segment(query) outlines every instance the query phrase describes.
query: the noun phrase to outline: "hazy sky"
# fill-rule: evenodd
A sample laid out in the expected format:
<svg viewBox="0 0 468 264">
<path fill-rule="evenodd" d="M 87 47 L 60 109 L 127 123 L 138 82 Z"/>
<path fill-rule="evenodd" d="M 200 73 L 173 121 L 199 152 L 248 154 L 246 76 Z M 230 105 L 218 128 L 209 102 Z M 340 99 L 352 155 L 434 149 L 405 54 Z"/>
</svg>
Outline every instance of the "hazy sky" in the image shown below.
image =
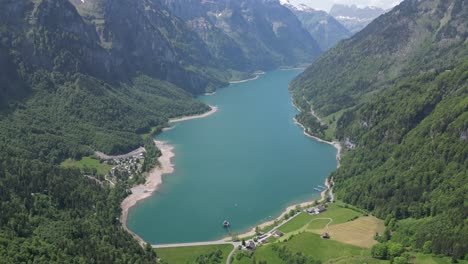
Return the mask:
<svg viewBox="0 0 468 264">
<path fill-rule="evenodd" d="M 290 2 L 295 3 L 303 3 L 313 8 L 322 10 L 329 11 L 331 7 L 334 3 L 345 4 L 349 5 L 354 4 L 358 6 L 376 6 L 380 7 L 384 9 L 389 9 L 393 7 L 401 2 L 401 0 L 289 0 Z"/>
</svg>

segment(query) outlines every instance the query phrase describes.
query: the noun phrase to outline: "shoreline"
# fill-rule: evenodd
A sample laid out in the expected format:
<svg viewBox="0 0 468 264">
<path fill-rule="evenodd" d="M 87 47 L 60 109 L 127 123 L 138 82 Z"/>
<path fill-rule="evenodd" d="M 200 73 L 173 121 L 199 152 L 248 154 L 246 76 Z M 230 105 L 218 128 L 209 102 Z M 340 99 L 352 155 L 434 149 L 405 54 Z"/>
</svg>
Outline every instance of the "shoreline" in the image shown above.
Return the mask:
<svg viewBox="0 0 468 264">
<path fill-rule="evenodd" d="M 340 166 L 341 156 L 342 152 L 342 148 L 341 144 L 337 141 L 327 141 L 318 137 L 312 135 L 308 133 L 306 128 L 304 125 L 297 121 L 298 120 L 294 117 L 293 119 L 294 123 L 303 129 L 303 131 L 304 135 L 315 140 L 319 142 L 328 144 L 333 146 L 337 151 L 336 157 L 337 163 L 337 168 L 341 167 Z M 294 99 L 292 97 L 292 104 L 296 109 L 298 112 L 302 112 L 300 108 L 294 103 Z M 312 115 L 321 123 L 320 117 L 319 119 L 312 111 Z"/>
<path fill-rule="evenodd" d="M 210 111 L 207 112 L 202 114 L 190 116 L 186 116 L 175 118 L 170 119 L 168 122 L 169 123 L 175 123 L 190 120 L 194 119 L 198 119 L 206 117 L 215 113 L 218 111 L 218 107 L 216 106 L 209 105 L 210 109 L 211 107 Z M 167 131 L 168 129 L 164 130 L 162 131 Z"/>
<path fill-rule="evenodd" d="M 336 157 L 337 163 L 337 168 L 341 167 L 340 166 L 340 162 L 341 158 L 342 147 L 340 143 L 336 141 L 327 141 L 320 138 L 312 135 L 307 132 L 305 127 L 299 122 L 295 119 L 297 118 L 293 118 L 295 124 L 301 127 L 303 130 L 304 135 L 317 141 L 323 143 L 328 144 L 334 147 L 337 151 Z"/>
<path fill-rule="evenodd" d="M 149 198 L 154 192 L 158 190 L 163 181 L 163 176 L 174 172 L 175 166 L 172 162 L 172 158 L 175 157 L 174 147 L 163 141 L 154 140 L 156 147 L 161 151 L 161 155 L 158 159 L 159 164 L 152 168 L 146 177 L 144 184 L 136 185 L 131 188 L 132 193 L 123 200 L 120 205 L 122 210 L 120 219 L 123 229 L 133 236 L 142 246 L 146 243 L 141 237 L 129 229 L 127 225 L 129 210 L 140 201 Z M 218 111 L 218 107 L 210 105 L 211 110 L 203 114 L 193 116 L 189 116 L 172 119 L 169 120 L 169 123 L 175 123 L 193 119 L 197 119 L 206 117 Z M 162 129 L 165 131 L 176 128 L 173 126 Z"/>
<path fill-rule="evenodd" d="M 252 78 L 242 80 L 236 81 L 230 81 L 229 84 L 237 84 L 246 82 L 258 79 L 260 76 L 260 74 L 256 74 L 256 76 Z"/>
<path fill-rule="evenodd" d="M 238 235 L 239 239 L 240 239 L 253 236 L 256 234 L 255 231 L 256 227 L 258 226 L 259 229 L 262 229 L 275 223 L 276 220 L 276 222 L 280 222 L 284 217 L 287 214 L 298 206 L 303 207 L 312 206 L 315 201 L 320 202 L 324 201 L 326 197 L 326 193 L 331 187 L 329 183 L 328 178 L 326 178 L 324 183 L 327 188 L 320 193 L 321 198 L 318 200 L 316 199 L 299 203 L 290 205 L 277 217 L 273 219 L 255 226 L 249 231 L 239 234 Z M 221 240 L 226 241 L 230 241 L 232 237 L 225 237 Z"/>
<path fill-rule="evenodd" d="M 124 229 L 134 237 L 142 244 L 146 243 L 142 238 L 128 228 L 127 224 L 128 216 L 129 209 L 134 206 L 140 201 L 149 197 L 157 190 L 162 183 L 163 177 L 164 175 L 174 173 L 174 164 L 170 161 L 175 155 L 173 151 L 174 147 L 162 141 L 153 140 L 157 147 L 161 152 L 161 156 L 158 158 L 159 164 L 150 171 L 147 176 L 144 184 L 137 185 L 131 188 L 131 194 L 124 199 L 121 203 L 121 207 L 122 211 L 120 221 Z"/>
<path fill-rule="evenodd" d="M 308 68 L 308 66 L 304 67 L 300 67 L 288 68 L 280 68 L 279 70 L 283 71 L 292 70 L 304 70 Z"/>
</svg>

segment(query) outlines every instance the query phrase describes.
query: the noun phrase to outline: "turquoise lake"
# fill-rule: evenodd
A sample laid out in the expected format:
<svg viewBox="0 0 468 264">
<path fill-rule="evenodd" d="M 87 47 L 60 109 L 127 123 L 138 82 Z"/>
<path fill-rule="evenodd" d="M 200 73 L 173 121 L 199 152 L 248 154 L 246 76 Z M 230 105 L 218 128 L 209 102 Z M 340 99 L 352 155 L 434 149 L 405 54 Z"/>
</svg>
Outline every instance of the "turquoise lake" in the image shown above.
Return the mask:
<svg viewBox="0 0 468 264">
<path fill-rule="evenodd" d="M 174 146 L 175 156 L 172 161 L 175 165 L 175 173 L 164 176 L 162 185 L 154 195 L 129 210 L 128 225 L 130 229 L 152 244 L 159 244 L 204 241 L 221 239 L 229 234 L 221 225 L 225 219 L 231 221 L 231 231 L 240 233 L 248 230 L 256 225 L 276 217 L 289 205 L 317 198 L 320 194 L 313 189 L 318 185 L 323 185 L 326 177 L 336 169 L 336 149 L 332 146 L 304 136 L 302 129 L 293 123 L 293 117 L 298 113 L 292 104 L 287 84 L 302 70 L 279 70 L 264 74 L 255 80 L 237 84 L 218 90 L 215 95 L 200 97 L 202 101 L 219 108 L 215 114 L 202 119 L 196 119 L 175 124 L 175 128 L 156 137 Z"/>
</svg>

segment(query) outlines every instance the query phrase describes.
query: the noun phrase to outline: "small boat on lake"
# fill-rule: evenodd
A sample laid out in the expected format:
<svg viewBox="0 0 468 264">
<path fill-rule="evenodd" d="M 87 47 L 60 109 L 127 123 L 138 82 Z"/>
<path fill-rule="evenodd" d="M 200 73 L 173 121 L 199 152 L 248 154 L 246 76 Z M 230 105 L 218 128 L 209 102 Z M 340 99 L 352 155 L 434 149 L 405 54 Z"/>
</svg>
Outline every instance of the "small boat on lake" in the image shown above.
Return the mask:
<svg viewBox="0 0 468 264">
<path fill-rule="evenodd" d="M 228 228 L 230 225 L 229 221 L 225 220 L 223 223 L 223 226 L 226 228 Z"/>
</svg>

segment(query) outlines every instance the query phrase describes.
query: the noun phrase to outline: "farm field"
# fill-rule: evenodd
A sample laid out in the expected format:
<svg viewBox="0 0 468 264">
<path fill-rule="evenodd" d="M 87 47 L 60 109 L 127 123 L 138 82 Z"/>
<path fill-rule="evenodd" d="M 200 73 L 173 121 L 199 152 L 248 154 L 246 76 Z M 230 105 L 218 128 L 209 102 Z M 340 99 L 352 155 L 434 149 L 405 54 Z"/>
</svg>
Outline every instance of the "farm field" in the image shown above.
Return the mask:
<svg viewBox="0 0 468 264">
<path fill-rule="evenodd" d="M 365 217 L 361 217 L 355 220 L 341 224 L 331 225 L 327 228 L 322 228 L 318 230 L 314 230 L 313 232 L 319 234 L 326 232 L 330 234 L 332 240 L 336 240 L 345 243 L 366 248 L 370 248 L 378 242 L 373 238 L 376 233 L 382 234 L 384 231 L 384 221 L 376 218 L 372 216 L 367 216 Z"/>
<path fill-rule="evenodd" d="M 363 214 L 352 209 L 343 207 L 337 204 L 331 204 L 326 211 L 318 215 L 310 215 L 304 212 L 278 229 L 284 233 L 288 233 L 299 230 L 307 225 L 307 229 L 319 229 L 325 226 L 329 222 L 328 218 L 331 218 L 333 220 L 329 225 L 333 225 L 347 222 L 358 217 L 362 216 Z"/>
</svg>

